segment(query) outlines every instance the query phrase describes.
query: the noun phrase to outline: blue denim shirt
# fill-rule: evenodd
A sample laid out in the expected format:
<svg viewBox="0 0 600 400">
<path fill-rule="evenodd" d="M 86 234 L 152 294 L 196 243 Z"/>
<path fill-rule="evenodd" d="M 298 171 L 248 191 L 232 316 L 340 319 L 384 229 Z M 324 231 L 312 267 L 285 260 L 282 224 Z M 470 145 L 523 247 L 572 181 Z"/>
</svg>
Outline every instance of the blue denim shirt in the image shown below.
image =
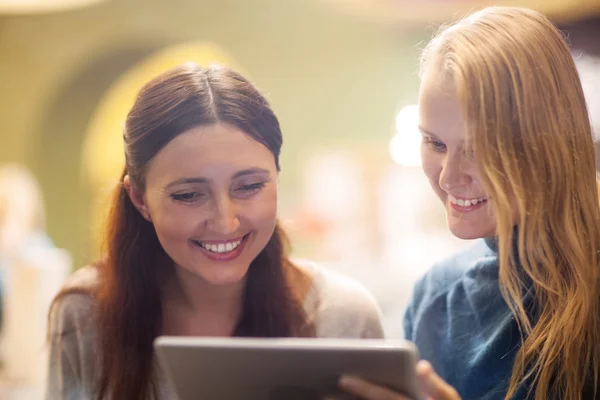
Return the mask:
<svg viewBox="0 0 600 400">
<path fill-rule="evenodd" d="M 416 284 L 411 302 L 406 311 L 404 325 L 406 338 L 416 343 L 422 358 L 430 362 L 439 375 L 457 390 L 464 400 L 476 399 L 485 400 L 504 400 L 507 391 L 515 356 L 520 345 L 520 333 L 515 318 L 501 295 L 499 283 L 499 264 L 497 250 L 494 239 L 481 239 L 468 249 L 436 265 Z M 527 385 L 521 385 L 513 399 L 527 399 Z M 524 298 L 526 310 L 531 303 L 531 296 Z"/>
</svg>

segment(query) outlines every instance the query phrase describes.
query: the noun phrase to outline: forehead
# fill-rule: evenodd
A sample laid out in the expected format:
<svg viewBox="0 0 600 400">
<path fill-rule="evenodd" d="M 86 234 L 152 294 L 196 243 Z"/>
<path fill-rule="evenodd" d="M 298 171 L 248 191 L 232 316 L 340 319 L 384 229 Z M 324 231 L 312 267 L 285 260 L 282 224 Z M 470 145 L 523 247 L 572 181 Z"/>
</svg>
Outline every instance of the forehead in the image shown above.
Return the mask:
<svg viewBox="0 0 600 400">
<path fill-rule="evenodd" d="M 425 72 L 422 78 L 419 93 L 419 122 L 422 129 L 441 138 L 459 140 L 464 140 L 466 135 L 466 130 L 462 112 L 455 87 L 452 83 L 434 68 L 430 67 Z"/>
<path fill-rule="evenodd" d="M 237 171 L 252 168 L 262 168 L 270 171 L 276 169 L 274 156 L 268 148 L 255 140 L 236 127 L 226 124 L 215 124 L 213 125 L 201 126 L 193 128 L 181 134 L 174 139 L 157 154 L 151 162 L 148 171 L 147 182 L 156 181 L 163 182 L 183 177 L 200 176 L 212 179 L 226 178 Z"/>
</svg>

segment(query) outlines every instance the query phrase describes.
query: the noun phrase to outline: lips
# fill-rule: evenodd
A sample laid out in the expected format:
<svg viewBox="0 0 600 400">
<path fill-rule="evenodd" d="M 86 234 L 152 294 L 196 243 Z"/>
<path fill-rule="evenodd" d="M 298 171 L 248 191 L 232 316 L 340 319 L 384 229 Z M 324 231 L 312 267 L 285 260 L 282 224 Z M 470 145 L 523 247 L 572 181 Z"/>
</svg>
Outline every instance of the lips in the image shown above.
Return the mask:
<svg viewBox="0 0 600 400">
<path fill-rule="evenodd" d="M 194 240 L 193 242 L 199 246 L 205 249 L 214 253 L 226 253 L 234 250 L 240 245 L 247 235 L 244 236 L 244 237 L 237 239 L 222 241 L 198 241 Z"/>
<path fill-rule="evenodd" d="M 481 203 L 485 202 L 489 199 L 485 196 L 484 196 L 476 198 L 462 198 L 456 197 L 450 194 L 447 195 L 449 199 L 452 204 L 457 205 L 461 207 L 468 207 L 476 205 L 479 203 Z"/>
<path fill-rule="evenodd" d="M 448 193 L 448 205 L 455 211 L 462 215 L 479 210 L 487 205 L 488 199 L 487 197 L 471 198 L 459 198 L 452 195 Z"/>
<path fill-rule="evenodd" d="M 203 241 L 195 240 L 190 241 L 197 249 L 201 250 L 206 257 L 214 261 L 229 261 L 235 259 L 242 253 L 250 233 L 248 233 L 242 237 L 228 240 L 207 240 Z"/>
</svg>

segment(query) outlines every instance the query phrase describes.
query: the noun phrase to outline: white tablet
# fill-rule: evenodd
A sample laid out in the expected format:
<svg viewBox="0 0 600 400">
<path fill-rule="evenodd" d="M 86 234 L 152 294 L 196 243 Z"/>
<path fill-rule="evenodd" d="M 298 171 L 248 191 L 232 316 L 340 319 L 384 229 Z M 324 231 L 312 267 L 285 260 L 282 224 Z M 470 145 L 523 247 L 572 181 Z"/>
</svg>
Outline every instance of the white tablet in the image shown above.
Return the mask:
<svg viewBox="0 0 600 400">
<path fill-rule="evenodd" d="M 341 375 L 348 374 L 362 377 L 376 383 L 387 386 L 415 400 L 420 399 L 417 388 L 415 370 L 418 354 L 415 346 L 411 342 L 373 339 L 301 339 L 295 338 L 271 339 L 171 337 L 164 336 L 156 339 L 155 346 L 161 366 L 166 372 L 180 400 L 314 400 L 351 398 L 344 395 L 338 387 L 338 380 Z"/>
</svg>

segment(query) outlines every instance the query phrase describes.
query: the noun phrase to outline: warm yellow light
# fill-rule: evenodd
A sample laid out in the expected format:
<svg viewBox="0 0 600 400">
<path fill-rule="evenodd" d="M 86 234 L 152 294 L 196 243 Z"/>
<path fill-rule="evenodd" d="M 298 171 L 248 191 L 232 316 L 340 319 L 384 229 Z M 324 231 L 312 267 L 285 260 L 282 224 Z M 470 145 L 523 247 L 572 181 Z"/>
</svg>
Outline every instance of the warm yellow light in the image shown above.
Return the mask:
<svg viewBox="0 0 600 400">
<path fill-rule="evenodd" d="M 392 160 L 397 163 L 404 166 L 415 167 L 421 165 L 420 149 L 421 139 L 421 135 L 418 129 L 418 109 L 417 105 L 410 105 L 403 108 L 398 114 L 396 118 L 396 133 L 389 143 L 389 150 Z"/>
<path fill-rule="evenodd" d="M 61 11 L 66 11 L 93 5 L 106 1 L 108 0 L 0 0 L 0 13 L 5 14 L 22 14 L 43 13 Z"/>
</svg>

